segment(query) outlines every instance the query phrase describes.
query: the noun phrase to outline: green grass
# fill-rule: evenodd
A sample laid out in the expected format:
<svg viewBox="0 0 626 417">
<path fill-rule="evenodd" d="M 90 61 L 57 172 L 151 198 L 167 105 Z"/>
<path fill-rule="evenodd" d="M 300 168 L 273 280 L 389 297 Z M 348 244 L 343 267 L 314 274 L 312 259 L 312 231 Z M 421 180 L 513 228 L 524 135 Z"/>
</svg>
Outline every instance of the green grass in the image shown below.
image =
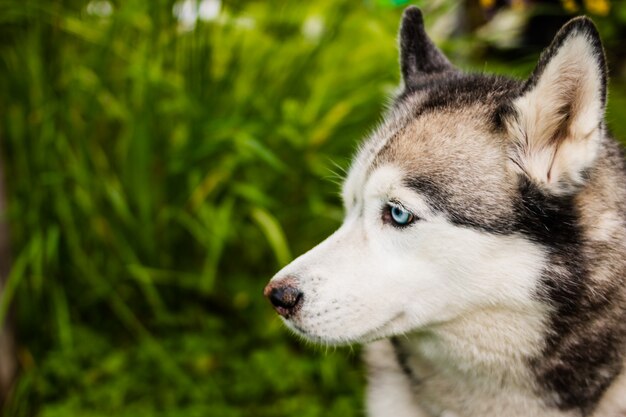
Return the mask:
<svg viewBox="0 0 626 417">
<path fill-rule="evenodd" d="M 87 13 L 85 1 L 27 1 L 20 3 L 2 0 L 0 4 L 0 141 L 7 182 L 14 265 L 0 305 L 0 318 L 10 303 L 14 309 L 22 374 L 3 412 L 13 416 L 273 416 L 363 416 L 363 375 L 356 348 L 330 349 L 309 346 L 288 334 L 261 294 L 266 281 L 283 265 L 321 240 L 340 224 L 342 213 L 337 184 L 359 140 L 377 123 L 388 97 L 398 83 L 395 37 L 401 9 L 385 2 L 320 1 L 315 3 L 271 1 L 227 3 L 217 21 L 199 22 L 193 31 L 181 31 L 172 13 L 173 1 L 125 1 L 116 4 L 109 18 Z M 626 138 L 626 126 L 617 111 L 625 104 L 626 93 L 614 90 L 608 117 L 616 134 Z M 463 40 L 443 45 L 467 66 L 472 62 Z M 450 1 L 430 13 L 433 22 L 450 11 Z"/>
<path fill-rule="evenodd" d="M 345 166 L 358 138 L 377 121 L 387 92 L 396 84 L 394 38 L 397 10 L 382 20 L 378 9 L 364 8 L 356 13 L 341 2 L 327 2 L 311 6 L 255 3 L 227 10 L 220 22 L 201 23 L 194 31 L 181 32 L 171 14 L 172 3 L 131 1 L 121 4 L 108 19 L 88 15 L 77 5 L 52 6 L 40 1 L 12 7 L 12 20 L 3 28 L 9 38 L 3 49 L 0 88 L 11 99 L 3 104 L 2 129 L 10 203 L 9 217 L 16 257 L 9 285 L 16 310 L 23 373 L 6 411 L 14 415 L 167 415 L 264 416 L 295 415 L 359 415 L 362 379 L 354 352 L 321 354 L 290 337 L 260 294 L 274 271 L 338 226 L 341 218 L 333 161 Z M 304 20 L 322 21 L 324 29 L 316 39 L 301 35 Z M 351 40 L 377 39 L 375 45 Z"/>
</svg>

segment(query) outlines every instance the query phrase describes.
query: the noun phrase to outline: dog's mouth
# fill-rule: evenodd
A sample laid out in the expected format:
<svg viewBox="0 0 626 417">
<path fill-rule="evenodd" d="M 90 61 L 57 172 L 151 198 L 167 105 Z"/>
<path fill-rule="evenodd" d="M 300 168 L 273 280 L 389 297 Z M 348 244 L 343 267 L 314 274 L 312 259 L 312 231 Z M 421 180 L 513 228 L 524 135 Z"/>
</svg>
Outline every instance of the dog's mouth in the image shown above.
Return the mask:
<svg viewBox="0 0 626 417">
<path fill-rule="evenodd" d="M 337 323 L 331 326 L 318 326 L 306 326 L 306 318 L 299 317 L 297 318 L 284 319 L 285 324 L 297 335 L 315 343 L 329 345 L 343 345 L 355 343 L 367 343 L 387 337 L 406 332 L 403 324 L 407 315 L 403 311 L 396 314 L 381 324 L 369 329 L 362 331 L 359 325 L 351 326 L 358 331 L 350 332 L 350 324 L 342 323 Z M 362 320 L 359 324 L 363 324 Z"/>
</svg>

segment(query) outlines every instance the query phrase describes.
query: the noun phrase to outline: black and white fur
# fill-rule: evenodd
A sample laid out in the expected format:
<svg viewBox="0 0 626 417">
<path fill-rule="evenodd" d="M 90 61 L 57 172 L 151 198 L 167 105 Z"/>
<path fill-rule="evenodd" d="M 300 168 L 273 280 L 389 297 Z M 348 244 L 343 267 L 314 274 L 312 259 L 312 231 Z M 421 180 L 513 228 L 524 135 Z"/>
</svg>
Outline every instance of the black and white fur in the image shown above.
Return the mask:
<svg viewBox="0 0 626 417">
<path fill-rule="evenodd" d="M 607 68 L 599 35 L 589 18 L 576 18 L 567 23 L 542 55 L 532 75 L 524 82 L 498 76 L 464 73 L 454 67 L 426 35 L 420 10 L 410 6 L 405 12 L 400 33 L 401 65 L 404 86 L 380 127 L 363 143 L 343 187 L 346 216 L 343 224 L 332 236 L 278 272 L 265 291 L 289 327 L 310 340 L 325 344 L 365 343 L 369 377 L 367 406 L 369 416 L 417 417 L 626 416 L 626 171 L 621 147 L 608 136 L 604 120 L 607 91 Z M 405 227 L 389 221 L 389 205 L 399 205 L 415 218 Z"/>
</svg>

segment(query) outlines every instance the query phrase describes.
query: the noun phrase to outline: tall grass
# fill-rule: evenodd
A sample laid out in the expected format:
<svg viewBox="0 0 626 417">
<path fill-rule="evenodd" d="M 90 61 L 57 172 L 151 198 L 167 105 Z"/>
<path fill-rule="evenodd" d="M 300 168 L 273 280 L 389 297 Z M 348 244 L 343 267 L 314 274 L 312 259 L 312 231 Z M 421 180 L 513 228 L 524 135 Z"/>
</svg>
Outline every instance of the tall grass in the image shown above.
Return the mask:
<svg viewBox="0 0 626 417">
<path fill-rule="evenodd" d="M 117 2 L 111 15 L 92 14 L 85 2 L 30 2 L 20 5 L 4 2 L 1 90 L 4 97 L 1 115 L 4 160 L 10 194 L 9 220 L 17 255 L 2 304 L 2 316 L 11 300 L 16 310 L 20 361 L 24 371 L 6 411 L 16 415 L 93 415 L 150 413 L 227 416 L 244 415 L 324 415 L 329 409 L 345 416 L 359 412 L 359 375 L 340 357 L 320 363 L 295 342 L 285 342 L 283 329 L 260 295 L 263 286 L 276 269 L 336 227 L 341 216 L 331 160 L 344 165 L 357 140 L 377 119 L 386 94 L 396 81 L 394 38 L 397 13 L 367 8 L 354 12 L 344 2 L 328 1 L 306 6 L 276 2 L 229 6 L 212 22 L 199 21 L 193 30 L 182 28 L 172 14 L 173 2 Z M 320 385 L 328 397 L 312 400 Z M 347 42 L 355 46 L 346 54 Z"/>
<path fill-rule="evenodd" d="M 362 415 L 362 378 L 355 353 L 330 354 L 307 348 L 288 336 L 260 294 L 265 282 L 282 265 L 323 238 L 339 224 L 342 214 L 336 183 L 357 142 L 378 120 L 385 101 L 398 82 L 394 33 L 402 9 L 349 1 L 289 2 L 235 2 L 222 6 L 221 14 L 183 28 L 175 17 L 173 1 L 25 1 L 21 3 L 4 0 L 0 2 L 0 135 L 9 196 L 8 216 L 16 259 L 0 304 L 0 319 L 11 304 L 15 310 L 21 376 L 4 411 L 15 416 L 113 415 L 288 416 Z M 433 14 L 447 12 L 451 2 L 444 2 Z"/>
</svg>

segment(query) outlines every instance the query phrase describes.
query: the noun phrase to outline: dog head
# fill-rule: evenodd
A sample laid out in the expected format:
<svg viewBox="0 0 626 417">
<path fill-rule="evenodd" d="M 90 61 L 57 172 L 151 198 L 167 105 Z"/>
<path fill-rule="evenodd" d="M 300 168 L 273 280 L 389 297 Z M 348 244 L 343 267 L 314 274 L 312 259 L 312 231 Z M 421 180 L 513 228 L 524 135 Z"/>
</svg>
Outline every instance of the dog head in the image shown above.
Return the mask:
<svg viewBox="0 0 626 417">
<path fill-rule="evenodd" d="M 547 229 L 551 239 L 565 239 L 569 230 L 558 225 L 567 221 L 567 207 L 585 185 L 588 171 L 594 166 L 603 136 L 603 119 L 606 96 L 606 66 L 598 34 L 591 20 L 577 17 L 564 26 L 541 57 L 532 75 L 524 82 L 496 76 L 464 73 L 454 67 L 426 35 L 420 10 L 412 6 L 405 11 L 399 35 L 401 71 L 404 85 L 381 126 L 365 141 L 354 160 L 343 187 L 345 219 L 339 230 L 276 274 L 264 291 L 289 328 L 309 339 L 323 343 L 362 342 L 424 329 L 456 320 L 475 311 L 496 308 L 533 312 L 542 308 L 536 296 L 550 249 L 545 243 Z"/>
</svg>

